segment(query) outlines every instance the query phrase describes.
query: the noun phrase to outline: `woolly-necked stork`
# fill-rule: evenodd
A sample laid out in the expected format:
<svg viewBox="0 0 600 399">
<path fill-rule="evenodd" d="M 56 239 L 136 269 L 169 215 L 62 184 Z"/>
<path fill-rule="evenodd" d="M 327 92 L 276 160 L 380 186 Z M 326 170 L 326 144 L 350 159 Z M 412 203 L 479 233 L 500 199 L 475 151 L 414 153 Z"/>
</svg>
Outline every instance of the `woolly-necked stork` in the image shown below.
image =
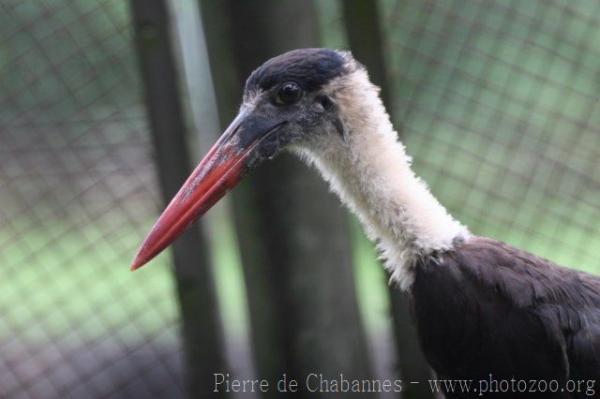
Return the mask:
<svg viewBox="0 0 600 399">
<path fill-rule="evenodd" d="M 370 238 L 375 240 L 394 281 L 409 294 L 422 348 L 438 378 L 483 380 L 490 379 L 557 380 L 561 388 L 559 392 L 537 394 L 542 397 L 588 397 L 589 391 L 577 394 L 562 388 L 570 380 L 600 380 L 600 279 L 584 273 L 560 267 L 548 261 L 493 239 L 476 236 L 449 214 L 412 170 L 404 147 L 399 141 L 375 86 L 370 82 L 366 69 L 347 52 L 325 49 L 301 49 L 288 52 L 269 60 L 253 72 L 247 80 L 239 114 L 191 175 L 157 221 L 133 262 L 132 270 L 142 266 L 176 239 L 186 227 L 211 207 L 249 171 L 284 149 L 290 150 L 317 169 L 346 206 L 357 215 Z M 479 397 L 480 393 L 447 393 L 448 397 Z M 511 397 L 533 396 L 522 392 Z"/>
</svg>

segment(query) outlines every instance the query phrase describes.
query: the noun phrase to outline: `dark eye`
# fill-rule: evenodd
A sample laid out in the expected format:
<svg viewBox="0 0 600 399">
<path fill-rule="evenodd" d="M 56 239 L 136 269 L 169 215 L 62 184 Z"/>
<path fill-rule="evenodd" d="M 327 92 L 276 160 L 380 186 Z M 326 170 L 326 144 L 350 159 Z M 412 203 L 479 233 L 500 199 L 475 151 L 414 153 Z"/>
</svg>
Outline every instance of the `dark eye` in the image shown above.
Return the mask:
<svg viewBox="0 0 600 399">
<path fill-rule="evenodd" d="M 275 99 L 275 102 L 280 105 L 288 104 L 288 105 L 296 102 L 301 98 L 302 92 L 301 88 L 296 83 L 292 82 L 287 82 L 280 86 Z"/>
</svg>

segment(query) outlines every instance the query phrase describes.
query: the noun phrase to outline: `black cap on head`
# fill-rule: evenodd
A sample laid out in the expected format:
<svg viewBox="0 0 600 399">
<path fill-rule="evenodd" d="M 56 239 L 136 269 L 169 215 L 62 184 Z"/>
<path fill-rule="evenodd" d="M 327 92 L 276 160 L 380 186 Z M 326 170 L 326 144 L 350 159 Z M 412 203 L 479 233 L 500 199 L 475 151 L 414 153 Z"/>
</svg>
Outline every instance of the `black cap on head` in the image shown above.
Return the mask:
<svg viewBox="0 0 600 399">
<path fill-rule="evenodd" d="M 245 90 L 250 91 L 258 89 L 267 90 L 280 83 L 288 81 L 294 81 L 306 91 L 312 91 L 318 89 L 334 78 L 342 75 L 347 72 L 346 67 L 347 60 L 342 53 L 331 49 L 315 48 L 308 48 L 290 51 L 275 57 L 269 60 L 252 72 L 246 83 Z"/>
</svg>

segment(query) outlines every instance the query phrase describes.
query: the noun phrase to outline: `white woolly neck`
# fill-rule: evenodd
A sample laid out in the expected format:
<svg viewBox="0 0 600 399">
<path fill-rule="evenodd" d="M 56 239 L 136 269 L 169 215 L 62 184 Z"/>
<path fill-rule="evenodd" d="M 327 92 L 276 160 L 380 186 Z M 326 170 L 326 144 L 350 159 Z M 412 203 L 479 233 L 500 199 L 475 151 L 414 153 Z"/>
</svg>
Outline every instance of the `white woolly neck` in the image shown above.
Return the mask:
<svg viewBox="0 0 600 399">
<path fill-rule="evenodd" d="M 310 163 L 315 165 L 333 190 L 350 210 L 357 215 L 370 239 L 376 241 L 386 268 L 392 273 L 392 279 L 403 289 L 408 289 L 414 280 L 414 268 L 419 258 L 452 248 L 457 239 L 467 239 L 469 235 L 468 229 L 450 216 L 443 206 L 433 196 L 425 183 L 414 174 L 410 166 L 410 157 L 406 154 L 404 146 L 399 142 L 388 115 L 378 95 L 378 88 L 371 84 L 365 71 L 361 68 L 329 84 L 326 90 L 336 103 L 346 132 L 343 142 L 339 136 L 332 134 L 294 150 Z"/>
</svg>

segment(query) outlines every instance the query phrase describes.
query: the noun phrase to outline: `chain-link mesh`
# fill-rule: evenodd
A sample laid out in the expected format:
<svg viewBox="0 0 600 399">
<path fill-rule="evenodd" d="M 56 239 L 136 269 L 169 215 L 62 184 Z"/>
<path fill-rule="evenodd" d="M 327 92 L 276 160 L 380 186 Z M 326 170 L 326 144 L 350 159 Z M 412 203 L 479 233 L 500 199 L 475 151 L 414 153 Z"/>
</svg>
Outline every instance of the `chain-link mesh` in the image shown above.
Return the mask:
<svg viewBox="0 0 600 399">
<path fill-rule="evenodd" d="M 139 241 L 154 218 L 158 195 L 146 118 L 143 111 L 127 6 L 124 0 L 87 1 L 3 0 L 0 6 L 0 272 L 0 398 L 182 397 L 181 354 L 174 289 L 164 255 L 152 266 L 152 273 L 124 273 Z M 511 0 L 383 0 L 380 8 L 396 121 L 417 169 L 443 203 L 476 232 L 502 239 L 570 266 L 600 273 L 600 161 L 600 3 L 595 0 Z M 321 16 L 333 42 L 342 40 L 342 23 L 331 2 L 319 1 Z"/>
<path fill-rule="evenodd" d="M 154 265 L 152 273 L 128 273 L 128 263 L 153 214 L 158 196 L 150 150 L 150 140 L 142 103 L 127 3 L 121 0 L 97 1 L 2 1 L 0 10 L 0 271 L 0 398 L 20 398 L 181 397 L 182 393 L 178 316 L 171 278 L 165 265 Z"/>
<path fill-rule="evenodd" d="M 458 0 L 449 1 L 398 0 L 385 2 L 383 17 L 387 60 L 391 68 L 397 121 L 402 124 L 402 138 L 414 159 L 415 167 L 449 209 L 477 233 L 504 240 L 566 265 L 600 273 L 600 123 L 600 3 L 596 1 L 541 0 L 533 1 Z"/>
</svg>

